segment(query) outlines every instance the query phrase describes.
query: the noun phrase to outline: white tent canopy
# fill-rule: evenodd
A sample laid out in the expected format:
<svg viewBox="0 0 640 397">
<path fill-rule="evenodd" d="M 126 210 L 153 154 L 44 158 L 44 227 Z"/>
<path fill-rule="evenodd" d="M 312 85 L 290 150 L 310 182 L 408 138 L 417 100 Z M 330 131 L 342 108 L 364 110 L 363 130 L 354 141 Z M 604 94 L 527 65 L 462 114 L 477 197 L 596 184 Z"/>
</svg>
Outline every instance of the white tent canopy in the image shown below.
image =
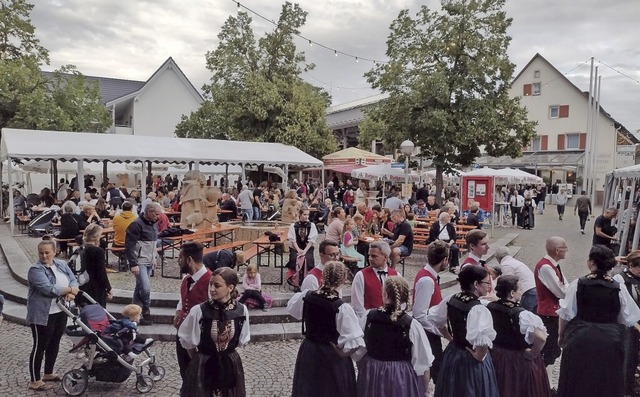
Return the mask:
<svg viewBox="0 0 640 397">
<path fill-rule="evenodd" d="M 448 182 L 455 183 L 460 183 L 460 176 L 464 174 L 461 170 L 454 169 L 450 172 L 443 172 L 443 180 Z M 436 170 L 429 170 L 423 173 L 425 177 L 430 180 L 435 181 L 436 177 Z"/>
<path fill-rule="evenodd" d="M 155 163 L 178 164 L 190 163 L 213 164 L 258 164 L 284 166 L 322 167 L 322 161 L 313 157 L 294 147 L 276 143 L 251 142 L 182 138 L 173 138 L 126 135 L 45 131 L 12 129 L 4 128 L 2 132 L 2 139 L 0 145 L 0 160 L 13 159 L 58 160 L 81 160 L 91 162 L 107 160 L 113 162 L 133 162 L 150 161 Z"/>
<path fill-rule="evenodd" d="M 403 169 L 396 168 L 392 168 L 390 164 L 379 164 L 356 169 L 351 172 L 351 176 L 355 178 L 361 179 L 383 181 L 401 182 L 405 181 L 406 175 Z M 418 174 L 409 174 L 409 182 L 418 182 L 420 178 Z"/>
<path fill-rule="evenodd" d="M 533 184 L 544 183 L 541 177 L 516 169 L 507 168 L 503 169 L 495 169 L 484 167 L 485 168 L 476 169 L 466 173 L 463 173 L 462 176 L 469 176 L 467 177 L 480 176 L 495 177 L 495 184 Z"/>
</svg>

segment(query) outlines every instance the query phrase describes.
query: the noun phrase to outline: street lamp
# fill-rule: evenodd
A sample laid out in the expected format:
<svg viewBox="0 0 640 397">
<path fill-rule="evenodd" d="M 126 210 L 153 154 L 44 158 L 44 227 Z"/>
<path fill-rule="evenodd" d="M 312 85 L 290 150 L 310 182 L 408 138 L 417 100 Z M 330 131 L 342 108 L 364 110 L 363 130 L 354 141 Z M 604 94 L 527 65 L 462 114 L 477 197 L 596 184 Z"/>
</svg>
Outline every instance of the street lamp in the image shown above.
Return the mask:
<svg viewBox="0 0 640 397">
<path fill-rule="evenodd" d="M 400 147 L 400 151 L 405 155 L 405 184 L 409 184 L 409 159 L 410 155 L 414 152 L 415 146 L 413 142 L 409 140 L 406 140 L 401 143 Z"/>
</svg>

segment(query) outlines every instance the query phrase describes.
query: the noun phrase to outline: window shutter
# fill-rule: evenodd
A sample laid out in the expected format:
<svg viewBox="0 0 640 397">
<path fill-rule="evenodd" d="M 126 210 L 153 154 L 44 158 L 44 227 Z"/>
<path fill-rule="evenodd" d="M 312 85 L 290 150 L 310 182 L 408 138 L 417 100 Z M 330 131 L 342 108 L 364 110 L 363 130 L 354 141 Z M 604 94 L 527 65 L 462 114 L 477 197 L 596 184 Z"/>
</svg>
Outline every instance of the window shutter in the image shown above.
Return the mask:
<svg viewBox="0 0 640 397">
<path fill-rule="evenodd" d="M 547 149 L 548 151 L 548 135 L 541 135 L 540 138 L 540 150 L 546 151 Z"/>
<path fill-rule="evenodd" d="M 532 94 L 532 84 L 525 84 L 523 87 L 523 96 L 531 96 Z"/>
<path fill-rule="evenodd" d="M 569 116 L 569 105 L 561 105 L 559 108 L 559 118 L 568 118 Z"/>
<path fill-rule="evenodd" d="M 586 133 L 580 133 L 579 140 L 579 149 L 586 149 Z"/>
<path fill-rule="evenodd" d="M 564 150 L 565 148 L 565 134 L 558 134 L 557 139 L 557 150 Z"/>
</svg>

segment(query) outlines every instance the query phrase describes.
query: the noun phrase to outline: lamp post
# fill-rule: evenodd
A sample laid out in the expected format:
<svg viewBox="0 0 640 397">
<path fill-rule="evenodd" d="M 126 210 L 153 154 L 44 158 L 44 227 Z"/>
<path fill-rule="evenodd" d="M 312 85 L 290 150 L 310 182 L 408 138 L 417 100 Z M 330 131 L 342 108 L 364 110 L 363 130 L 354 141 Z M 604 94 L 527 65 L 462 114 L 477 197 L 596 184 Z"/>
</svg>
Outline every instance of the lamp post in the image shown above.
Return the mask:
<svg viewBox="0 0 640 397">
<path fill-rule="evenodd" d="M 410 155 L 414 152 L 415 146 L 413 142 L 409 140 L 406 140 L 401 143 L 400 147 L 400 151 L 405 155 L 405 184 L 409 184 L 409 159 Z"/>
</svg>

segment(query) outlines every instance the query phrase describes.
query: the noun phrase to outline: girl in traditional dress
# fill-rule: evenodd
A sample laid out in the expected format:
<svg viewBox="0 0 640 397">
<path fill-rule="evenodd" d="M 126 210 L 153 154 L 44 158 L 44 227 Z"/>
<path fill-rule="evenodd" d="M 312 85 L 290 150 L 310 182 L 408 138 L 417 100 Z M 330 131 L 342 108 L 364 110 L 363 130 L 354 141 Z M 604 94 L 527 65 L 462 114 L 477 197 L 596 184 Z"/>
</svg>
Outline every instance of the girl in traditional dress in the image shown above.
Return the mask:
<svg viewBox="0 0 640 397">
<path fill-rule="evenodd" d="M 347 218 L 344 223 L 342 239 L 342 244 L 340 248 L 341 253 L 346 256 L 358 259 L 357 266 L 360 269 L 364 268 L 365 264 L 365 260 L 364 255 L 360 254 L 357 250 L 358 239 L 354 235 L 355 221 L 351 218 Z"/>
<path fill-rule="evenodd" d="M 450 342 L 445 350 L 435 391 L 435 397 L 463 397 L 467 396 L 482 397 L 498 397 L 499 393 L 492 359 L 489 350 L 492 346 L 496 335 L 491 314 L 487 308 L 478 299 L 486 295 L 491 285 L 491 278 L 487 270 L 479 266 L 465 266 L 458 275 L 458 279 L 462 292 L 447 297 L 438 305 L 429 310 L 428 321 Z"/>
<path fill-rule="evenodd" d="M 488 304 L 487 307 L 492 314 L 494 328 L 497 334 L 491 354 L 495 369 L 496 377 L 501 396 L 538 397 L 551 397 L 551 391 L 544 363 L 540 352 L 546 341 L 547 333 L 540 317 L 524 309 L 518 304 L 523 292 L 516 276 L 510 275 L 505 275 L 498 278 L 495 289 L 499 300 Z"/>
<path fill-rule="evenodd" d="M 624 393 L 624 341 L 625 327 L 633 327 L 640 319 L 640 310 L 624 287 L 607 274 L 616 264 L 614 253 L 609 248 L 602 245 L 595 245 L 591 248 L 587 264 L 591 273 L 572 282 L 567 289 L 565 299 L 560 300 L 560 308 L 557 312 L 559 316 L 559 346 L 563 348 L 558 389 L 558 396 L 565 397 L 579 396 L 584 397 L 595 396 L 621 397 Z"/>
<path fill-rule="evenodd" d="M 358 364 L 358 397 L 383 397 L 388 396 L 425 397 L 430 378 L 429 368 L 434 360 L 426 334 L 419 322 L 406 312 L 409 298 L 409 286 L 401 276 L 388 276 L 385 282 L 383 291 L 384 307 L 370 310 L 361 320 L 364 329 L 367 353 Z"/>
<path fill-rule="evenodd" d="M 240 357 L 236 351 L 236 347 L 246 345 L 250 340 L 248 311 L 245 305 L 235 302 L 238 295 L 237 287 L 239 280 L 236 271 L 227 267 L 215 269 L 210 281 L 209 300 L 192 308 L 180 327 L 178 334 L 181 344 L 188 352 L 191 358 L 181 390 L 181 397 L 201 396 L 246 397 L 244 373 Z"/>
<path fill-rule="evenodd" d="M 625 395 L 634 395 L 635 381 L 635 375 L 637 371 L 638 361 L 638 356 L 640 348 L 640 332 L 635 328 L 629 328 L 625 336 Z M 614 276 L 613 279 L 619 283 L 622 287 L 626 288 L 636 304 L 640 307 L 640 251 L 635 251 L 627 256 L 627 266 L 621 273 Z"/>
<path fill-rule="evenodd" d="M 530 197 L 525 196 L 524 205 L 522 208 L 520 218 L 522 223 L 520 226 L 525 229 L 529 230 L 533 228 L 535 224 L 534 203 Z"/>
<path fill-rule="evenodd" d="M 295 294 L 288 303 L 287 308 L 290 314 L 297 319 L 302 319 L 305 338 L 300 347 L 295 366 L 292 393 L 292 397 L 344 397 L 354 397 L 356 393 L 356 380 L 354 367 L 350 356 L 364 347 L 363 333 L 353 309 L 340 298 L 340 292 L 347 278 L 347 269 L 341 262 L 331 261 L 326 263 L 323 272 L 323 286 L 317 291 L 305 291 Z"/>
</svg>

